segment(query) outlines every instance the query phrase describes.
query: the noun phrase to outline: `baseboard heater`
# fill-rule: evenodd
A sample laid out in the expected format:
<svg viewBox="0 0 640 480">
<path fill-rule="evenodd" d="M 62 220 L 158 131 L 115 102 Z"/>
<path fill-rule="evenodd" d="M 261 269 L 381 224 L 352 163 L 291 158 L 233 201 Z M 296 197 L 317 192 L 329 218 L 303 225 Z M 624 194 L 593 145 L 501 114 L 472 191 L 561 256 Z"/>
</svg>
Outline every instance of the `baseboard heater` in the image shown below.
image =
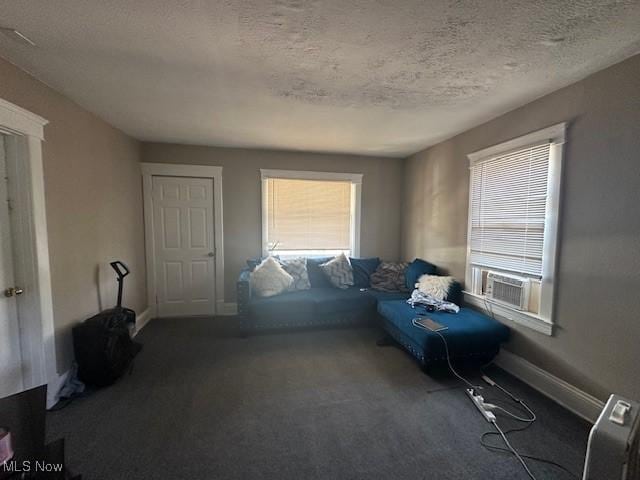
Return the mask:
<svg viewBox="0 0 640 480">
<path fill-rule="evenodd" d="M 640 404 L 623 398 L 612 394 L 590 432 L 584 469 L 583 480 L 640 480 Z"/>
</svg>

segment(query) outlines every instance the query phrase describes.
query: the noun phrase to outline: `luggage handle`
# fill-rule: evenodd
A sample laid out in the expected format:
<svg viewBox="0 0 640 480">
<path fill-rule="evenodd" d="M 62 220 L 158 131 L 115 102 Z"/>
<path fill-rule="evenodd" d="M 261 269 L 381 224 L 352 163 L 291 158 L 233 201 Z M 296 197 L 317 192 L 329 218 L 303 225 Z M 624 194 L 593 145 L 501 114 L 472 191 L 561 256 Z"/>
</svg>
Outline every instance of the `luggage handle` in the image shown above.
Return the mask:
<svg viewBox="0 0 640 480">
<path fill-rule="evenodd" d="M 127 276 L 130 272 L 128 268 L 123 262 L 119 261 L 115 261 L 110 263 L 111 266 L 115 271 L 117 275 L 119 280 Z"/>
<path fill-rule="evenodd" d="M 111 267 L 115 270 L 117 276 L 118 288 L 116 308 L 121 309 L 122 307 L 123 284 L 123 280 L 130 272 L 127 266 L 123 262 L 119 261 L 115 261 L 110 263 Z"/>
</svg>

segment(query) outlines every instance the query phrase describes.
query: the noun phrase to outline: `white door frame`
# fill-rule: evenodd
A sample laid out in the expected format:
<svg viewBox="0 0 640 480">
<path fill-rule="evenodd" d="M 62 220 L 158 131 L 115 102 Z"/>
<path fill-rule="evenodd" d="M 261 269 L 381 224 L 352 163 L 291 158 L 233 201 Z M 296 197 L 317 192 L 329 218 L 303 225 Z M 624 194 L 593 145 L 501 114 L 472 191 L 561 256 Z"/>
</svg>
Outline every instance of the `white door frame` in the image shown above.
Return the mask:
<svg viewBox="0 0 640 480">
<path fill-rule="evenodd" d="M 152 176 L 212 178 L 214 186 L 214 231 L 215 253 L 215 315 L 221 315 L 225 314 L 224 303 L 224 260 L 223 237 L 223 220 L 222 167 L 218 166 L 192 165 L 153 163 L 142 163 L 144 206 L 145 240 L 147 275 L 148 304 L 151 311 L 151 318 L 157 317 L 157 296 L 155 250 L 153 217 Z"/>
<path fill-rule="evenodd" d="M 20 341 L 23 360 L 23 380 L 25 389 L 49 383 L 49 398 L 56 394 L 53 390 L 59 387 L 59 378 L 57 372 L 55 346 L 55 336 L 47 228 L 42 153 L 42 143 L 44 139 L 44 126 L 48 124 L 47 120 L 7 101 L 0 99 L 0 131 L 10 136 L 18 154 L 17 171 L 15 182 L 15 224 L 20 227 L 12 235 L 16 244 L 14 262 L 17 277 L 25 285 L 18 285 L 24 289 L 24 293 L 19 298 Z"/>
</svg>

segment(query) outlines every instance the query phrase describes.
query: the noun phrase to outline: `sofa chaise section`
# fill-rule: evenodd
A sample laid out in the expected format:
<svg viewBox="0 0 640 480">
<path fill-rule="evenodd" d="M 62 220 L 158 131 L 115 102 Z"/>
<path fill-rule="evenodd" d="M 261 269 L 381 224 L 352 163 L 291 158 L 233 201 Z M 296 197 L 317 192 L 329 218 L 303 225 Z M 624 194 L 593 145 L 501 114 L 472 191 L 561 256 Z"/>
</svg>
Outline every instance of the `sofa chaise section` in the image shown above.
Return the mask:
<svg viewBox="0 0 640 480">
<path fill-rule="evenodd" d="M 443 339 L 438 334 L 413 325 L 413 319 L 419 316 L 426 316 L 449 328 L 440 332 L 446 339 L 452 361 L 468 360 L 477 361 L 490 361 L 499 351 L 500 345 L 509 339 L 509 329 L 498 321 L 473 309 L 462 307 L 458 313 L 438 312 L 427 312 L 422 308 L 414 308 L 405 301 L 392 300 L 379 302 L 378 311 L 382 318 L 383 327 L 388 334 L 424 366 L 447 361 Z"/>
</svg>

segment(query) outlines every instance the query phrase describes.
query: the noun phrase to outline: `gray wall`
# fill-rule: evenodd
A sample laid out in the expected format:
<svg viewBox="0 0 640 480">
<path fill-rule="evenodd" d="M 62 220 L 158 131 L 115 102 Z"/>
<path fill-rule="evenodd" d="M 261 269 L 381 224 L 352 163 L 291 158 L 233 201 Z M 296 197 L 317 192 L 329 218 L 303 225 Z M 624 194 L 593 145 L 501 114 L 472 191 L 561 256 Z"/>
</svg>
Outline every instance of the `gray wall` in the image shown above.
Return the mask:
<svg viewBox="0 0 640 480">
<path fill-rule="evenodd" d="M 225 302 L 235 302 L 235 284 L 239 272 L 245 265 L 245 259 L 261 255 L 261 189 L 260 168 L 316 171 L 364 173 L 362 191 L 361 256 L 379 256 L 384 259 L 397 260 L 400 255 L 400 214 L 403 161 L 398 159 L 341 155 L 193 146 L 156 143 L 143 143 L 142 148 L 142 161 L 149 162 L 212 165 L 223 167 L 223 193 L 225 280 Z"/>
<path fill-rule="evenodd" d="M 406 160 L 403 229 L 403 257 L 421 256 L 444 266 L 457 278 L 464 279 L 468 199 L 468 153 L 472 152 L 562 121 L 570 121 L 565 154 L 561 213 L 559 265 L 555 314 L 556 332 L 552 338 L 512 324 L 513 336 L 507 349 L 603 400 L 611 391 L 640 399 L 640 383 L 636 369 L 640 363 L 640 120 L 640 59 L 639 55 L 412 156 Z"/>
<path fill-rule="evenodd" d="M 70 367 L 73 357 L 70 330 L 72 325 L 115 303 L 115 276 L 109 271 L 108 262 L 114 259 L 120 259 L 128 263 L 132 271 L 126 282 L 125 304 L 141 313 L 146 307 L 146 289 L 144 251 L 144 234 L 142 222 L 142 198 L 138 143 L 55 91 L 4 60 L 0 59 L 0 97 L 50 120 L 44 131 L 43 156 L 45 189 L 52 286 L 58 372 L 64 372 Z"/>
</svg>

